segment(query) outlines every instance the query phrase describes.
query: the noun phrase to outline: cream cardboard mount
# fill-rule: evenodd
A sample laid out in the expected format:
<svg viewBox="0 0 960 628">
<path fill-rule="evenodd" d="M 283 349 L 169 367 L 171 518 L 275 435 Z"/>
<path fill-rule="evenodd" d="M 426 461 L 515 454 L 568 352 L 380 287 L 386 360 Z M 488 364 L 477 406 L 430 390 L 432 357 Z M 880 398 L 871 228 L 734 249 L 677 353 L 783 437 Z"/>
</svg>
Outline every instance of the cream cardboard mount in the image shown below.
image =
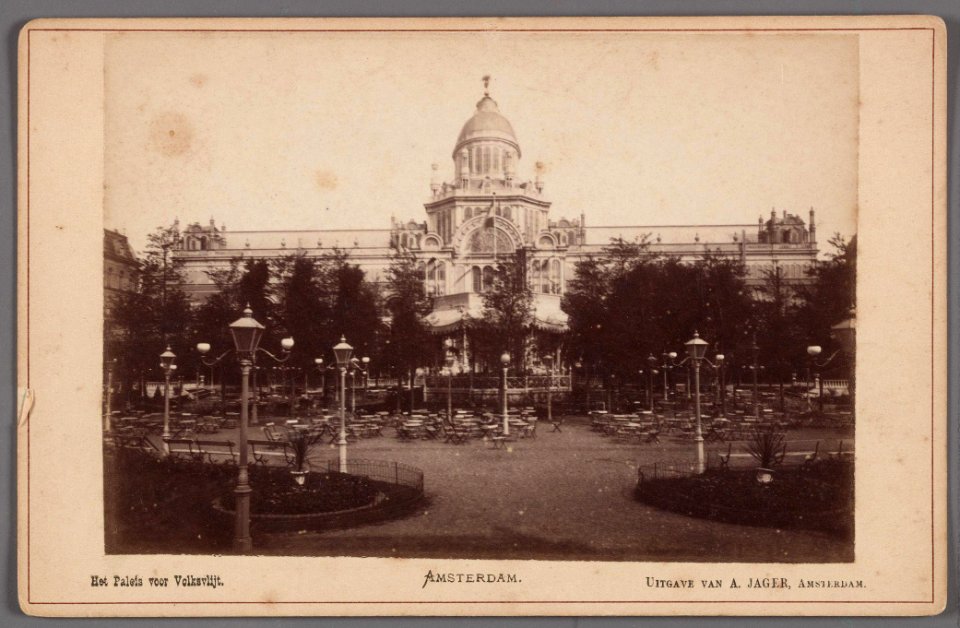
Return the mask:
<svg viewBox="0 0 960 628">
<path fill-rule="evenodd" d="M 36 20 L 23 27 L 19 41 L 18 490 L 19 597 L 25 613 L 43 616 L 424 615 L 931 615 L 944 609 L 947 587 L 946 30 L 936 16 L 876 17 Z M 563 264 L 540 267 L 568 286 L 576 261 L 629 225 L 646 225 L 651 244 L 687 258 L 706 243 L 802 265 L 809 240 L 762 240 L 769 207 L 803 217 L 815 205 L 821 244 L 811 255 L 825 259 L 829 235 L 856 236 L 856 417 L 842 437 L 855 459 L 854 536 L 844 545 L 826 533 L 745 526 L 693 518 L 637 503 L 631 494 L 640 464 L 695 459 L 694 441 L 663 433 L 659 442 L 617 444 L 590 430 L 589 420 L 569 417 L 562 430 L 496 449 L 480 438 L 459 445 L 432 440 L 400 441 L 392 433 L 350 443 L 351 456 L 421 467 L 426 501 L 400 519 L 305 531 L 255 532 L 249 552 L 162 543 L 124 528 L 130 522 L 113 508 L 120 425 L 127 408 L 104 406 L 104 389 L 117 386 L 103 352 L 113 333 L 106 295 L 126 287 L 114 273 L 130 255 L 143 257 L 156 225 L 210 223 L 224 246 L 172 247 L 170 260 L 190 260 L 188 284 L 203 287 L 208 271 L 244 255 L 276 258 L 338 245 L 372 276 L 393 231 L 412 215 L 422 261 L 446 260 L 450 270 L 427 278 L 441 304 L 463 292 L 467 311 L 481 291 L 466 283 L 462 254 L 503 255 L 457 248 L 460 223 L 485 215 L 509 243 L 537 230 L 533 211 L 548 208 L 542 180 L 554 206 L 548 219 L 586 217 L 527 249 Z M 475 117 L 448 163 L 454 137 L 479 97 Z M 185 365 L 178 392 L 196 391 L 206 370 L 188 376 Z M 163 373 L 150 361 L 142 384 L 153 394 Z M 565 315 L 558 305 L 544 324 L 561 338 Z M 229 537 L 238 518 L 222 503 L 218 521 Z M 163 459 L 163 442 L 148 427 L 144 448 Z M 110 541 L 125 533 L 137 541 L 119 552 Z M 518 543 L 571 549 L 512 552 Z M 323 457 L 337 461 L 337 444 L 323 440 Z M 437 219 L 446 198 L 460 213 Z M 105 229 L 122 245 L 105 250 Z M 561 300 L 549 287 L 536 298 Z M 218 438 L 185 432 L 194 442 Z M 392 556 L 391 539 L 407 550 Z"/>
</svg>

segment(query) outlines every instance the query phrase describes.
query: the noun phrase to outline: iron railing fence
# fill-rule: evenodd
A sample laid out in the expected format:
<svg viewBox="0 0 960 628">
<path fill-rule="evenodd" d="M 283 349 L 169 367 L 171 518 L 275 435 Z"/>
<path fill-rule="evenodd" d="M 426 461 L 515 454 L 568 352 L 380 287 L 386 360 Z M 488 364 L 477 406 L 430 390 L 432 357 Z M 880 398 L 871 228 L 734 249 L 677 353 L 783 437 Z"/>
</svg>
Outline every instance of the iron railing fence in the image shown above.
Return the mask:
<svg viewBox="0 0 960 628">
<path fill-rule="evenodd" d="M 418 468 L 398 462 L 391 461 L 360 459 L 347 459 L 346 470 L 348 474 L 364 477 L 374 480 L 414 488 L 422 493 L 424 488 L 424 472 Z M 337 472 L 340 468 L 340 463 L 338 459 L 331 459 L 326 461 L 326 468 L 328 472 Z"/>
<path fill-rule="evenodd" d="M 448 376 L 440 375 L 426 375 L 423 380 L 426 390 L 441 392 L 447 390 L 448 386 L 456 391 L 469 390 L 499 390 L 503 379 L 495 376 L 465 375 L 455 375 L 448 380 Z M 562 392 L 571 390 L 571 376 L 558 374 L 553 376 L 545 375 L 507 376 L 507 387 L 511 392 L 526 391 L 543 391 L 552 390 L 556 392 Z"/>
</svg>

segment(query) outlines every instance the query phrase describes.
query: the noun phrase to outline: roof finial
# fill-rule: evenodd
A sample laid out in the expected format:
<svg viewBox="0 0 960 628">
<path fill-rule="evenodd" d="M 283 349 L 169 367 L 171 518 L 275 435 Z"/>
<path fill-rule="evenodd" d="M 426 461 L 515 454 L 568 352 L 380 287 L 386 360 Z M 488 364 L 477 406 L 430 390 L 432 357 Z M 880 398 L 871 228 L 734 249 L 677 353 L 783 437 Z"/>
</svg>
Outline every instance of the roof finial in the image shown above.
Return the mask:
<svg viewBox="0 0 960 628">
<path fill-rule="evenodd" d="M 482 78 L 484 85 L 484 96 L 489 96 L 489 94 L 488 89 L 491 78 L 489 74 L 487 74 L 482 77 Z"/>
</svg>

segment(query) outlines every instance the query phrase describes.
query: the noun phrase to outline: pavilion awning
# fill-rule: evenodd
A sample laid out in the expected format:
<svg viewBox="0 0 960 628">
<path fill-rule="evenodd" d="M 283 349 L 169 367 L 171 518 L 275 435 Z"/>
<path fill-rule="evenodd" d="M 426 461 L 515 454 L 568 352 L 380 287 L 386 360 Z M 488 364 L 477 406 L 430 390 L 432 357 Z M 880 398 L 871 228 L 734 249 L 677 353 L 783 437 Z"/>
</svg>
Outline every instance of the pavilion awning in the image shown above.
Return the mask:
<svg viewBox="0 0 960 628">
<path fill-rule="evenodd" d="M 538 328 L 547 331 L 562 332 L 567 329 L 568 315 L 561 309 L 559 296 L 553 295 L 536 295 L 534 301 L 535 310 L 534 315 L 534 325 Z"/>
<path fill-rule="evenodd" d="M 470 319 L 478 320 L 483 318 L 482 306 L 474 305 L 468 309 L 447 308 L 434 310 L 424 318 L 424 322 L 432 334 L 445 334 L 460 329 L 464 321 Z M 534 302 L 533 325 L 537 328 L 545 331 L 562 332 L 567 329 L 568 316 L 560 307 L 560 299 L 558 295 L 535 295 Z"/>
<path fill-rule="evenodd" d="M 455 309 L 443 309 L 433 311 L 424 318 L 424 321 L 427 326 L 430 333 L 437 334 L 445 334 L 459 329 L 464 319 L 467 314 Z"/>
</svg>

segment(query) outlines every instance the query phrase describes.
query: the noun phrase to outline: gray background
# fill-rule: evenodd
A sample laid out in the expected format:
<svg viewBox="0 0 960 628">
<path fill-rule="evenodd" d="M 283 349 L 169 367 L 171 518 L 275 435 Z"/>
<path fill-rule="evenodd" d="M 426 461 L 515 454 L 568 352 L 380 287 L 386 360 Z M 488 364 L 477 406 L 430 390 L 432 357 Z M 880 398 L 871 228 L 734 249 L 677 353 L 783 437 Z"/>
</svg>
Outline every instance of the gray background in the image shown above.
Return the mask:
<svg viewBox="0 0 960 628">
<path fill-rule="evenodd" d="M 960 34 L 960 0 L 940 1 L 933 0 L 813 1 L 690 0 L 634 2 L 628 1 L 514 0 L 510 1 L 412 0 L 408 2 L 272 0 L 252 0 L 233 2 L 222 0 L 125 0 L 93 0 L 69 2 L 53 0 L 0 0 L 0 28 L 5 38 L 0 86 L 5 117 L 0 127 L 0 343 L 0 400 L 8 410 L 9 419 L 0 433 L 0 459 L 9 475 L 0 484 L 0 539 L 0 564 L 6 585 L 0 616 L 0 626 L 72 623 L 100 624 L 103 620 L 47 620 L 25 617 L 19 610 L 16 587 L 15 389 L 16 287 L 16 60 L 18 30 L 30 19 L 41 17 L 117 17 L 348 16 L 597 15 L 731 15 L 758 14 L 781 15 L 925 13 L 942 16 L 948 27 L 949 162 L 951 175 L 956 173 L 959 140 L 955 121 L 958 110 L 958 38 Z M 240 625 L 365 627 L 453 626 L 457 628 L 488 626 L 615 628 L 630 626 L 750 626 L 773 625 L 796 626 L 960 626 L 957 601 L 957 580 L 958 448 L 957 431 L 958 404 L 956 368 L 958 340 L 958 291 L 955 285 L 958 268 L 958 176 L 949 181 L 950 289 L 949 293 L 950 393 L 950 586 L 947 612 L 936 618 L 831 618 L 811 619 L 789 618 L 746 619 L 682 618 L 665 619 L 629 618 L 461 618 L 255 619 L 163 620 L 171 625 L 194 626 Z M 111 620 L 114 625 L 152 625 L 161 619 Z"/>
</svg>

